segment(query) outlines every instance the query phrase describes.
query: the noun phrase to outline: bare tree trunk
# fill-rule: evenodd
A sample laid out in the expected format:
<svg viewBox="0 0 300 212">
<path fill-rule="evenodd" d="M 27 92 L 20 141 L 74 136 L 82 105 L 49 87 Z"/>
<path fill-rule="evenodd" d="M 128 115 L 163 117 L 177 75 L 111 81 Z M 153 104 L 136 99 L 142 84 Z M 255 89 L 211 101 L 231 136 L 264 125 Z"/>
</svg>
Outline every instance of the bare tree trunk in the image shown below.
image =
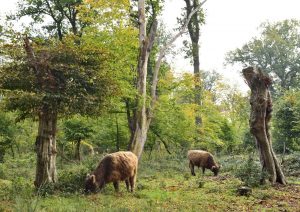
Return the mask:
<svg viewBox="0 0 300 212">
<path fill-rule="evenodd" d="M 152 24 L 149 36 L 147 36 L 146 31 L 145 6 L 145 0 L 139 0 L 138 3 L 139 31 L 139 41 L 140 49 L 138 65 L 137 88 L 138 93 L 137 100 L 137 108 L 135 113 L 133 122 L 134 126 L 133 128 L 134 132 L 129 145 L 129 149 L 134 153 L 140 158 L 142 154 L 147 137 L 147 133 L 151 122 L 153 117 L 153 112 L 157 99 L 156 92 L 158 80 L 158 75 L 161 63 L 167 51 L 177 38 L 186 32 L 186 29 L 191 18 L 201 7 L 207 0 L 205 0 L 200 4 L 188 15 L 184 25 L 177 34 L 172 37 L 159 52 L 158 58 L 155 64 L 151 88 L 151 98 L 149 107 L 146 106 L 147 89 L 146 88 L 147 70 L 147 66 L 150 53 L 153 46 L 156 34 L 157 26 L 157 22 L 155 19 Z"/>
<path fill-rule="evenodd" d="M 119 131 L 119 127 L 118 118 L 117 114 L 115 115 L 116 121 L 116 151 L 120 151 L 120 144 Z"/>
<path fill-rule="evenodd" d="M 251 103 L 251 111 L 249 123 L 250 123 L 250 131 L 254 136 L 256 140 L 257 146 L 259 150 L 261 165 L 262 163 L 262 168 L 268 172 L 270 182 L 273 183 L 277 182 L 282 184 L 286 184 L 286 181 L 282 171 L 275 154 L 272 148 L 271 138 L 269 130 L 269 123 L 271 119 L 272 106 L 272 102 L 269 89 L 269 85 L 271 84 L 271 80 L 268 76 L 264 75 L 260 69 L 254 69 L 253 67 L 249 67 L 243 70 L 243 74 L 246 81 L 251 90 L 250 105 Z"/>
<path fill-rule="evenodd" d="M 154 41 L 157 26 L 157 22 L 155 21 L 151 28 L 150 36 L 147 36 L 146 28 L 145 5 L 145 0 L 139 0 L 138 3 L 139 30 L 139 45 L 140 47 L 139 52 L 137 84 L 138 97 L 137 98 L 137 107 L 136 112 L 134 116 L 135 120 L 134 121 L 134 132 L 132 135 L 130 143 L 130 150 L 134 153 L 140 158 L 147 138 L 147 134 L 148 128 L 147 124 L 146 103 L 147 89 L 146 91 L 147 68 L 148 61 L 149 57 Z"/>
<path fill-rule="evenodd" d="M 45 109 L 39 115 L 39 124 L 38 135 L 36 139 L 36 149 L 37 157 L 36 172 L 36 176 L 34 184 L 38 188 L 45 183 L 50 183 L 58 181 L 57 180 L 56 163 L 56 156 L 57 152 L 56 147 L 56 135 L 57 113 L 50 112 Z"/>
<path fill-rule="evenodd" d="M 188 30 L 192 45 L 192 53 L 193 63 L 195 83 L 195 103 L 199 108 L 202 104 L 202 89 L 200 71 L 199 47 L 200 26 L 201 22 L 198 15 L 194 15 L 188 25 Z M 199 0 L 184 0 L 186 4 L 186 11 L 188 16 L 194 9 L 196 9 L 199 4 Z M 195 122 L 196 126 L 200 127 L 202 123 L 202 119 L 199 114 L 199 110 L 198 108 L 196 109 Z"/>
</svg>

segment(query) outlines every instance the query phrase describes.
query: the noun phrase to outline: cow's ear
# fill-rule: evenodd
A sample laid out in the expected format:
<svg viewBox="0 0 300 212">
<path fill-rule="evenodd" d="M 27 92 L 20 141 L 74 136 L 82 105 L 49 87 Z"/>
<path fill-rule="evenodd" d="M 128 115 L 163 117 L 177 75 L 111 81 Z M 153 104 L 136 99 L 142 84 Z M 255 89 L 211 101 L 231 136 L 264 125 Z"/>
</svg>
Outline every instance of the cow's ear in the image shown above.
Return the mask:
<svg viewBox="0 0 300 212">
<path fill-rule="evenodd" d="M 217 166 L 212 166 L 212 169 L 215 169 L 216 167 Z"/>
<path fill-rule="evenodd" d="M 90 176 L 89 172 L 88 174 L 87 172 L 86 178 L 89 178 Z"/>
<path fill-rule="evenodd" d="M 95 175 L 91 175 L 92 181 L 94 185 L 96 181 Z"/>
</svg>

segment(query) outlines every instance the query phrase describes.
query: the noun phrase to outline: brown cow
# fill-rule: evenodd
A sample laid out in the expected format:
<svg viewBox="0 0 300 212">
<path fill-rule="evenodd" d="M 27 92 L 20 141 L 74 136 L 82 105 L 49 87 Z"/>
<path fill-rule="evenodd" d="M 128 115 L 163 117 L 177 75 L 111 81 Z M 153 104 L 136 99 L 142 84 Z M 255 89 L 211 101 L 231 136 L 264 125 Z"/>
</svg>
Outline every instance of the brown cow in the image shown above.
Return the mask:
<svg viewBox="0 0 300 212">
<path fill-rule="evenodd" d="M 214 160 L 214 158 L 212 154 L 206 151 L 200 150 L 189 150 L 188 152 L 189 166 L 191 170 L 191 174 L 195 177 L 194 166 L 202 167 L 203 175 L 204 173 L 206 168 L 211 170 L 214 174 L 217 177 L 220 167 Z"/>
<path fill-rule="evenodd" d="M 100 191 L 107 183 L 113 182 L 114 187 L 117 192 L 119 189 L 119 181 L 125 181 L 128 192 L 129 190 L 129 183 L 131 188 L 131 192 L 133 192 L 135 185 L 136 178 L 138 165 L 138 158 L 134 153 L 130 152 L 121 151 L 110 154 L 106 155 L 100 162 L 96 170 L 91 173 L 87 175 L 85 182 L 85 190 L 86 192 L 90 191 L 95 192 L 99 187 Z"/>
</svg>

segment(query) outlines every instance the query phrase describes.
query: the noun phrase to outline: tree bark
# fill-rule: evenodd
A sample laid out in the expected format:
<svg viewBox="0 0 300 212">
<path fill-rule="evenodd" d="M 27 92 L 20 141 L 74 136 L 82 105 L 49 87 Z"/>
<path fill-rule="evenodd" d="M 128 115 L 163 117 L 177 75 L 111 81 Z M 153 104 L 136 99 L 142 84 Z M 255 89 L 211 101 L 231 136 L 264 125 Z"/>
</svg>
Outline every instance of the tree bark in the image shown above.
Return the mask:
<svg viewBox="0 0 300 212">
<path fill-rule="evenodd" d="M 138 71 L 137 82 L 137 89 L 138 93 L 137 100 L 137 107 L 136 112 L 134 116 L 134 132 L 132 135 L 130 143 L 130 150 L 137 155 L 138 158 L 140 158 L 147 138 L 147 132 L 149 127 L 147 125 L 146 102 L 147 90 L 146 91 L 147 70 L 147 66 L 149 57 L 154 41 L 156 30 L 157 24 L 156 20 L 152 26 L 151 31 L 149 36 L 147 36 L 146 28 L 145 5 L 145 0 L 139 0 L 138 3 L 139 30 L 139 47 L 140 45 L 139 54 L 138 66 L 137 73 Z"/>
<path fill-rule="evenodd" d="M 36 138 L 36 150 L 37 158 L 36 171 L 36 175 L 34 183 L 37 188 L 41 187 L 45 183 L 57 182 L 56 162 L 56 156 L 57 152 L 56 147 L 56 137 L 57 115 L 57 103 L 53 102 L 45 102 L 41 108 L 38 114 L 39 123 L 38 130 L 38 134 Z M 49 77 L 45 78 L 45 72 L 51 76 L 52 74 L 50 70 L 47 70 L 43 61 L 36 57 L 36 55 L 30 43 L 29 38 L 25 35 L 24 42 L 24 46 L 27 56 L 30 67 L 34 69 L 38 85 L 42 89 L 47 86 L 52 88 L 55 83 Z"/>
<path fill-rule="evenodd" d="M 116 121 L 116 151 L 120 151 L 120 136 L 119 127 L 118 118 L 117 114 L 115 115 Z"/>
<path fill-rule="evenodd" d="M 39 114 L 39 124 L 38 135 L 36 139 L 36 152 L 37 156 L 36 173 L 35 183 L 34 183 L 37 188 L 41 187 L 44 183 L 52 183 L 57 181 L 56 162 L 56 156 L 57 152 L 56 147 L 56 134 L 57 114 L 53 112 L 49 112 L 46 108 Z"/>
<path fill-rule="evenodd" d="M 193 64 L 194 74 L 195 98 L 194 100 L 196 105 L 199 107 L 202 105 L 202 89 L 201 82 L 200 69 L 199 48 L 200 25 L 200 23 L 199 16 L 195 15 L 194 15 L 188 25 L 188 30 L 192 45 L 192 54 Z M 199 0 L 193 0 L 191 3 L 191 0 L 184 0 L 186 4 L 186 8 L 187 16 L 199 5 Z M 196 126 L 200 127 L 202 123 L 202 119 L 199 113 L 199 109 L 196 109 L 195 122 Z"/>
<path fill-rule="evenodd" d="M 250 131 L 254 136 L 256 141 L 260 156 L 261 165 L 263 170 L 267 171 L 271 183 L 277 183 L 286 184 L 286 181 L 282 171 L 272 147 L 271 138 L 269 130 L 269 124 L 271 119 L 272 107 L 272 102 L 269 87 L 271 84 L 271 80 L 268 76 L 264 75 L 260 69 L 254 69 L 253 67 L 249 67 L 243 70 L 243 74 L 246 81 L 251 90 L 250 103 L 251 107 L 250 120 L 249 119 L 250 127 Z"/>
<path fill-rule="evenodd" d="M 158 75 L 161 63 L 167 51 L 176 40 L 179 37 L 183 34 L 186 33 L 186 29 L 192 17 L 201 7 L 207 0 L 205 0 L 194 9 L 187 17 L 185 23 L 181 28 L 179 32 L 172 37 L 159 52 L 158 58 L 155 64 L 151 88 L 151 95 L 150 106 L 146 106 L 147 88 L 146 84 L 147 80 L 147 67 L 149 56 L 153 46 L 156 34 L 157 26 L 157 20 L 154 20 L 150 30 L 150 33 L 147 37 L 146 30 L 145 7 L 145 0 L 139 0 L 138 3 L 139 31 L 139 47 L 140 45 L 139 55 L 137 81 L 137 89 L 138 93 L 137 100 L 137 107 L 132 122 L 134 126 L 132 128 L 134 131 L 131 138 L 128 149 L 135 153 L 140 160 L 147 137 L 147 133 L 151 122 L 153 117 L 153 113 L 157 99 L 156 91 L 157 87 L 158 79 Z"/>
</svg>

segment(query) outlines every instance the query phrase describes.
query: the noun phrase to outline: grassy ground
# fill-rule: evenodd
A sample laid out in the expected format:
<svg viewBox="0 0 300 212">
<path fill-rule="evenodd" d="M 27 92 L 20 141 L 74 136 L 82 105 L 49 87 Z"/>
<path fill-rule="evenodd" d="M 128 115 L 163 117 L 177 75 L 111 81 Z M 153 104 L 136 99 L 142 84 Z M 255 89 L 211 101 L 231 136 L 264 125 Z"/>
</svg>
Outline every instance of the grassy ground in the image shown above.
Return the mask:
<svg viewBox="0 0 300 212">
<path fill-rule="evenodd" d="M 115 193 L 111 184 L 107 185 L 105 189 L 100 193 L 89 195 L 83 195 L 80 189 L 73 192 L 71 188 L 69 192 L 54 191 L 52 194 L 47 194 L 43 197 L 34 195 L 32 184 L 32 179 L 20 178 L 16 181 L 5 180 L 0 181 L 0 187 L 2 183 L 2 191 L 0 191 L 0 211 L 111 211 L 300 211 L 300 184 L 299 177 L 288 178 L 293 183 L 286 186 L 278 186 L 272 187 L 268 185 L 253 188 L 251 195 L 247 197 L 237 195 L 236 190 L 242 183 L 239 179 L 235 178 L 232 173 L 235 166 L 232 162 L 228 162 L 228 157 L 224 162 L 227 168 L 215 178 L 209 170 L 203 177 L 198 170 L 196 178 L 190 175 L 186 159 L 172 156 L 156 157 L 151 159 L 145 158 L 140 164 L 136 191 L 133 193 L 128 193 L 125 188 L 125 183 L 121 183 L 121 192 Z M 34 167 L 34 163 L 29 167 L 14 167 L 21 169 L 21 173 L 27 177 L 33 173 Z M 63 168 L 72 170 L 71 172 L 75 174 L 74 165 Z M 11 187 L 10 183 L 17 184 L 12 186 Z M 27 174 L 23 169 L 28 170 Z M 236 161 L 239 159 L 234 159 L 231 161 Z"/>
</svg>

